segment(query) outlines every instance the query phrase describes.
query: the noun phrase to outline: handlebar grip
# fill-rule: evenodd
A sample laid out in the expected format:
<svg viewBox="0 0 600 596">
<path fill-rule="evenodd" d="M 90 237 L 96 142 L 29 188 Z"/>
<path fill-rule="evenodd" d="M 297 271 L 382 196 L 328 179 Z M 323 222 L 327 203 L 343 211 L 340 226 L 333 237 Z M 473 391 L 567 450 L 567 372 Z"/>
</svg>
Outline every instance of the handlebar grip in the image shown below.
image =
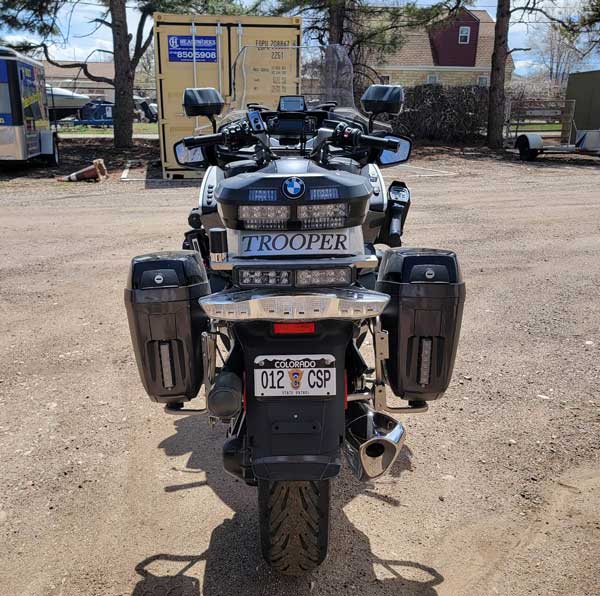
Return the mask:
<svg viewBox="0 0 600 596">
<path fill-rule="evenodd" d="M 391 241 L 395 243 L 400 241 L 401 234 L 401 229 L 402 227 L 401 218 L 397 216 L 392 216 L 389 227 L 388 236 Z"/>
<path fill-rule="evenodd" d="M 393 151 L 397 151 L 400 145 L 399 142 L 394 140 L 362 134 L 360 140 L 360 144 L 363 145 L 378 149 L 388 149 Z"/>
<path fill-rule="evenodd" d="M 191 148 L 222 143 L 224 142 L 225 136 L 221 133 L 214 134 L 202 135 L 194 136 L 190 136 L 184 137 L 183 141 L 185 148 Z"/>
</svg>

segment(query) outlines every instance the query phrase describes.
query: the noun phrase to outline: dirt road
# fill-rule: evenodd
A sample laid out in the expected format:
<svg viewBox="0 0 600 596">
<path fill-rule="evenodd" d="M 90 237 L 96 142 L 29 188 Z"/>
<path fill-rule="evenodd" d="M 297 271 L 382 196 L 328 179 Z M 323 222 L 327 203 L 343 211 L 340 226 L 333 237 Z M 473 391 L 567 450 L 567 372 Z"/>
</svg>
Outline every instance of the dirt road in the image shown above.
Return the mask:
<svg viewBox="0 0 600 596">
<path fill-rule="evenodd" d="M 1 593 L 12 596 L 192 596 L 361 594 L 366 595 L 597 595 L 600 590 L 600 296 L 600 161 L 547 159 L 531 165 L 468 152 L 425 151 L 416 152 L 412 168 L 387 172 L 389 178 L 404 177 L 414 191 L 404 244 L 453 248 L 459 253 L 469 290 L 460 349 L 451 389 L 426 415 L 407 417 L 408 442 L 390 477 L 361 486 L 346 472 L 335 483 L 330 555 L 318 573 L 298 580 L 282 579 L 269 572 L 258 554 L 255 491 L 223 473 L 219 457 L 224 428 L 209 429 L 205 417 L 169 417 L 145 397 L 133 359 L 121 296 L 131 255 L 178 246 L 196 193 L 192 186 L 110 181 L 101 185 L 63 184 L 49 180 L 9 176 L 0 181 L 0 531 Z"/>
</svg>

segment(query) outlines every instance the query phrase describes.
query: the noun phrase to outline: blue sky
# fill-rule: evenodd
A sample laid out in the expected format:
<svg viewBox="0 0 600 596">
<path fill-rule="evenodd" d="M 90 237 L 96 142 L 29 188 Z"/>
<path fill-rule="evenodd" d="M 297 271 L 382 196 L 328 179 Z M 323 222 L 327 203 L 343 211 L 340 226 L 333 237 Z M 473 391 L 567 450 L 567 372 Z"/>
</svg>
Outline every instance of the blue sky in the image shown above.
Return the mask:
<svg viewBox="0 0 600 596">
<path fill-rule="evenodd" d="M 112 47 L 110 32 L 106 27 L 101 27 L 92 36 L 88 35 L 94 28 L 89 22 L 101 15 L 102 9 L 98 6 L 94 6 L 94 0 L 85 0 L 84 4 L 71 5 L 62 11 L 61 18 L 61 28 L 65 31 L 69 31 L 68 41 L 56 43 L 53 49 L 53 54 L 57 59 L 68 60 L 72 59 L 83 60 L 96 48 L 108 50 Z M 530 35 L 530 26 L 523 24 L 511 24 L 509 42 L 511 47 L 528 47 L 528 39 Z M 535 56 L 530 52 L 515 52 L 513 56 L 518 74 L 526 74 L 534 70 L 536 66 Z M 473 4 L 473 8 L 487 10 L 494 18 L 497 4 L 492 0 L 480 0 Z M 128 19 L 131 30 L 135 31 L 138 19 L 138 13 L 132 9 L 128 9 Z M 24 36 L 8 31 L 0 31 L 0 36 L 9 41 L 19 39 Z M 97 53 L 90 59 L 102 59 L 102 54 Z M 597 67 L 599 60 L 594 60 L 591 65 Z M 423 0 L 423 4 L 432 2 L 434 0 Z"/>
</svg>

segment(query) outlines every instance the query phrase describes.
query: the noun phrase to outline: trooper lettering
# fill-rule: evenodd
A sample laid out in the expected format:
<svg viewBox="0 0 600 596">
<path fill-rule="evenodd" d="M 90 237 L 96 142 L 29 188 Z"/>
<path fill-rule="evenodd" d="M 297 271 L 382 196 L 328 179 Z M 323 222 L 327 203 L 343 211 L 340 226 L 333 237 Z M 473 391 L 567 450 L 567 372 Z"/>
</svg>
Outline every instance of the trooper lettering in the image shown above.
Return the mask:
<svg viewBox="0 0 600 596">
<path fill-rule="evenodd" d="M 262 252 L 270 250 L 270 249 L 269 245 L 271 241 L 271 237 L 267 235 L 263 235 L 265 236 L 260 237 L 260 242 L 259 251 Z"/>
<path fill-rule="evenodd" d="M 291 237 L 290 242 L 290 248 L 295 251 L 299 251 L 304 249 L 306 243 L 306 239 L 305 235 L 301 234 L 296 234 Z"/>
<path fill-rule="evenodd" d="M 323 236 L 326 236 L 324 234 L 322 235 L 314 233 L 310 233 L 312 234 L 309 234 L 308 241 L 307 250 L 310 251 L 315 243 L 319 241 Z"/>
<path fill-rule="evenodd" d="M 323 235 L 321 243 L 321 249 L 324 250 L 331 250 L 332 248 L 333 235 Z"/>
<path fill-rule="evenodd" d="M 242 236 L 242 253 L 263 254 L 271 252 L 287 253 L 292 252 L 339 252 L 348 251 L 348 236 L 346 232 L 307 233 L 298 232 L 294 233 L 264 234 L 251 234 Z"/>
<path fill-rule="evenodd" d="M 273 239 L 272 245 L 274 251 L 280 251 L 284 250 L 287 246 L 289 242 L 289 238 L 282 234 L 278 234 Z"/>
<path fill-rule="evenodd" d="M 347 243 L 347 237 L 342 235 L 338 234 L 336 240 L 336 245 L 334 250 L 336 251 L 341 250 L 347 250 L 346 241 Z"/>
</svg>

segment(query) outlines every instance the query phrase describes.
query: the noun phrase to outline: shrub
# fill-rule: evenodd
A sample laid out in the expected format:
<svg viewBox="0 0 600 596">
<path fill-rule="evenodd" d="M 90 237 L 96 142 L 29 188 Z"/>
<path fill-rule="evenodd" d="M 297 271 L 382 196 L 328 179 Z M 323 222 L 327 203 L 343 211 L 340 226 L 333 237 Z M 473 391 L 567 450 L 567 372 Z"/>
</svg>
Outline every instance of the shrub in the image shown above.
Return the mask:
<svg viewBox="0 0 600 596">
<path fill-rule="evenodd" d="M 451 142 L 462 142 L 475 140 L 484 134 L 487 122 L 488 92 L 487 87 L 473 86 L 448 87 L 439 85 L 422 85 L 405 88 L 405 101 L 402 113 L 390 119 L 395 132 L 408 135 L 416 139 Z"/>
</svg>

